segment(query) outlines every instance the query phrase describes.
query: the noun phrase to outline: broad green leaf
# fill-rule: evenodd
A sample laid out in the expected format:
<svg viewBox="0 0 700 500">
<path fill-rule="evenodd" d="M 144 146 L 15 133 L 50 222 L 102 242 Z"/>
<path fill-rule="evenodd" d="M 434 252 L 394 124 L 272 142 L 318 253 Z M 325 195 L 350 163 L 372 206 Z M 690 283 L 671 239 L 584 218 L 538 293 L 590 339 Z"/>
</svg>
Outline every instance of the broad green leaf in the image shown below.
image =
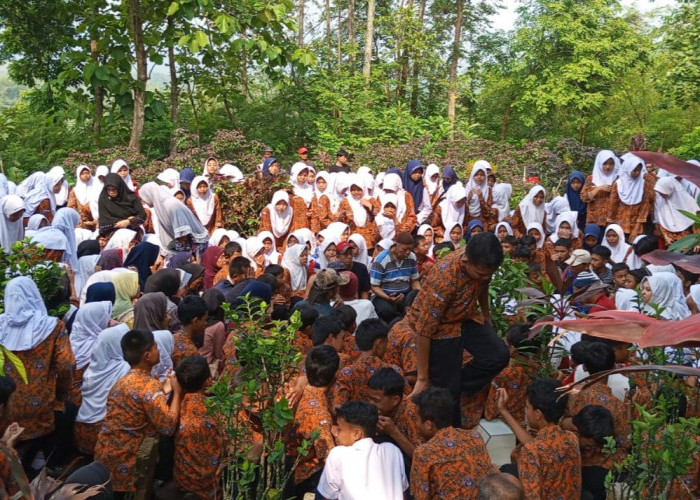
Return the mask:
<svg viewBox="0 0 700 500">
<path fill-rule="evenodd" d="M 200 47 L 205 47 L 209 44 L 209 40 L 206 34 L 206 33 L 203 32 L 199 30 L 195 32 L 195 39 L 196 39 L 199 46 Z"/>
<path fill-rule="evenodd" d="M 169 5 L 169 7 L 167 12 L 167 16 L 173 16 L 179 9 L 179 3 L 174 1 Z"/>
</svg>

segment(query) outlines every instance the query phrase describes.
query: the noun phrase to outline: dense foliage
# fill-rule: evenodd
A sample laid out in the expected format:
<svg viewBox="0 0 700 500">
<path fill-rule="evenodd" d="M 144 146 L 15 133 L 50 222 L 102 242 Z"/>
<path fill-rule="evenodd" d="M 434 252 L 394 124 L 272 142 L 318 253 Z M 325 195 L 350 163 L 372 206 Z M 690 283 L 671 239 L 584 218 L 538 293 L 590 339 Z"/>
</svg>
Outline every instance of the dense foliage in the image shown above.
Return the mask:
<svg viewBox="0 0 700 500">
<path fill-rule="evenodd" d="M 555 146 L 570 136 L 586 146 L 626 149 L 632 137 L 640 134 L 647 149 L 668 149 L 685 158 L 699 155 L 698 34 L 700 0 L 686 0 L 652 18 L 622 7 L 618 0 L 566 1 L 539 0 L 523 3 L 513 31 L 494 30 L 489 21 L 498 8 L 492 1 L 406 0 L 380 3 L 331 0 L 313 6 L 293 0 L 224 0 L 128 1 L 87 0 L 56 2 L 45 0 L 5 0 L 0 3 L 0 88 L 0 164 L 15 180 L 36 169 L 83 158 L 99 157 L 103 163 L 114 155 L 96 152 L 106 149 L 124 157 L 128 146 L 136 167 L 198 166 L 206 153 L 217 154 L 248 170 L 259 162 L 261 144 L 273 146 L 288 166 L 300 144 L 309 145 L 317 156 L 345 145 L 356 155 L 355 162 L 377 168 L 402 164 L 411 155 L 461 167 L 498 148 L 515 161 L 489 155 L 507 177 L 517 177 L 525 170 L 550 177 L 551 154 L 565 159 Z M 243 130 L 247 139 L 244 152 L 234 130 Z M 502 144 L 493 149 L 477 138 Z"/>
</svg>

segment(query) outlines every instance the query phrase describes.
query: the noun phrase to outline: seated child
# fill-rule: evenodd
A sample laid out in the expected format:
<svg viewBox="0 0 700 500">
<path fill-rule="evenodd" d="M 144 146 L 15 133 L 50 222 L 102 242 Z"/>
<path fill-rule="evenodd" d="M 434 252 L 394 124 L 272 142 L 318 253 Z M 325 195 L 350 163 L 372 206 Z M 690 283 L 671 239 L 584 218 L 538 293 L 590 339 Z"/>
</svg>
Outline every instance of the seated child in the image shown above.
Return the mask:
<svg viewBox="0 0 700 500">
<path fill-rule="evenodd" d="M 390 443 L 377 443 L 371 438 L 375 435 L 378 419 L 377 408 L 370 404 L 352 400 L 337 410 L 338 425 L 335 435 L 337 446 L 330 451 L 318 486 L 318 492 L 323 498 L 330 499 L 346 498 L 355 499 L 363 499 L 402 500 L 408 487 L 403 458 L 398 448 Z"/>
<path fill-rule="evenodd" d="M 514 251 L 518 244 L 518 240 L 515 236 L 509 235 L 501 239 L 501 244 L 503 249 L 504 255 L 509 255 L 512 259 Z"/>
<path fill-rule="evenodd" d="M 581 457 L 577 438 L 574 433 L 563 430 L 558 423 L 565 411 L 568 397 L 555 390 L 562 385 L 556 379 L 536 379 L 527 387 L 526 417 L 529 427 L 538 434 L 533 438 L 507 410 L 508 395 L 504 388 L 499 389 L 499 410 L 504 420 L 511 428 L 522 445 L 510 454 L 515 463 L 504 465 L 500 470 L 515 474 L 523 485 L 526 499 L 556 498 L 579 499 L 581 492 Z"/>
<path fill-rule="evenodd" d="M 174 375 L 169 375 L 168 380 L 172 389 L 172 399 L 168 407 L 164 386 L 158 380 L 151 377 L 151 371 L 160 361 L 160 354 L 152 332 L 136 330 L 132 330 L 123 335 L 121 343 L 124 358 L 132 369 L 114 384 L 107 399 L 107 413 L 95 447 L 95 460 L 103 463 L 111 474 L 112 489 L 116 492 L 136 492 L 135 477 L 135 467 L 140 446 L 146 438 L 158 438 L 159 434 L 172 436 L 176 430 L 182 397 L 182 388 Z"/>
<path fill-rule="evenodd" d="M 295 414 L 298 427 L 297 433 L 301 439 L 311 440 L 311 435 L 316 432 L 320 432 L 306 455 L 302 456 L 294 472 L 294 481 L 297 496 L 301 498 L 308 492 L 315 492 L 326 459 L 331 449 L 335 445 L 331 430 L 333 422 L 328 397 L 335 381 L 339 363 L 338 351 L 329 345 L 320 345 L 311 349 L 306 355 L 305 368 L 308 383 L 304 389 Z"/>
<path fill-rule="evenodd" d="M 630 272 L 629 266 L 624 263 L 614 263 L 611 268 L 612 275 L 613 279 L 613 286 L 615 290 L 622 288 L 627 288 L 628 276 Z"/>
<path fill-rule="evenodd" d="M 379 420 L 378 427 L 379 439 L 389 440 L 398 446 L 408 458 L 412 457 L 415 447 L 423 442 L 416 426 L 416 408 L 414 403 L 404 396 L 406 382 L 393 368 L 382 368 L 374 373 L 368 381 L 369 395 L 368 401 L 376 406 L 379 411 Z"/>
<path fill-rule="evenodd" d="M 203 346 L 205 331 L 207 327 L 208 315 L 208 309 L 203 299 L 197 295 L 189 295 L 182 298 L 178 306 L 178 318 L 182 326 L 182 331 L 176 332 L 173 336 L 173 350 L 171 356 L 173 366 L 177 366 L 182 359 L 189 356 L 194 356 L 199 354 L 199 348 Z"/>
<path fill-rule="evenodd" d="M 299 311 L 301 324 L 295 335 L 292 345 L 304 355 L 313 347 L 312 338 L 312 327 L 319 318 L 319 312 L 309 304 L 301 304 L 293 309 Z"/>
<path fill-rule="evenodd" d="M 336 318 L 329 316 L 321 316 L 313 324 L 311 332 L 313 346 L 326 345 L 332 346 L 338 353 L 340 357 L 340 366 L 341 368 L 350 363 L 350 357 L 343 352 L 345 345 L 346 332 L 341 321 Z"/>
<path fill-rule="evenodd" d="M 343 326 L 345 341 L 343 352 L 350 356 L 350 360 L 354 360 L 360 354 L 356 344 L 354 335 L 357 325 L 356 321 L 357 317 L 357 313 L 351 306 L 343 304 L 343 305 L 333 308 L 330 315 L 332 317 L 340 320 Z"/>
<path fill-rule="evenodd" d="M 591 257 L 590 270 L 595 273 L 604 284 L 611 286 L 613 285 L 613 272 L 608 266 L 612 254 L 610 248 L 600 245 L 598 245 L 591 250 Z"/>
<path fill-rule="evenodd" d="M 201 356 L 190 356 L 183 359 L 177 366 L 175 371 L 177 379 L 185 394 L 182 401 L 178 429 L 175 434 L 174 481 L 180 490 L 195 494 L 200 498 L 215 499 L 223 497 L 220 485 L 220 465 L 224 447 L 224 441 L 216 417 L 210 416 L 207 412 L 205 392 L 212 382 L 210 369 L 205 358 Z"/>
<path fill-rule="evenodd" d="M 417 407 L 417 427 L 422 437 L 426 442 L 415 449 L 410 476 L 411 492 L 415 500 L 424 500 L 437 498 L 456 499 L 475 499 L 477 495 L 477 483 L 494 470 L 483 439 L 477 431 L 460 429 L 452 426 L 455 402 L 450 392 L 446 389 L 433 386 L 414 396 L 413 400 Z"/>
<path fill-rule="evenodd" d="M 609 410 L 599 405 L 586 405 L 571 419 L 577 430 L 579 441 L 579 446 L 582 459 L 591 464 L 603 464 L 607 461 L 603 449 L 606 444 L 606 437 L 613 437 L 613 417 Z M 583 491 L 582 498 L 586 493 L 588 498 L 595 500 L 606 500 L 605 480 L 609 469 L 600 465 L 588 465 L 582 467 L 582 479 Z"/>
<path fill-rule="evenodd" d="M 334 405 L 339 406 L 349 401 L 368 401 L 369 393 L 367 382 L 374 372 L 385 367 L 393 368 L 400 372 L 398 367 L 386 363 L 382 360 L 387 350 L 388 326 L 380 319 L 366 319 L 357 327 L 355 337 L 357 345 L 361 352 L 355 361 L 340 370 L 334 392 Z"/>
</svg>

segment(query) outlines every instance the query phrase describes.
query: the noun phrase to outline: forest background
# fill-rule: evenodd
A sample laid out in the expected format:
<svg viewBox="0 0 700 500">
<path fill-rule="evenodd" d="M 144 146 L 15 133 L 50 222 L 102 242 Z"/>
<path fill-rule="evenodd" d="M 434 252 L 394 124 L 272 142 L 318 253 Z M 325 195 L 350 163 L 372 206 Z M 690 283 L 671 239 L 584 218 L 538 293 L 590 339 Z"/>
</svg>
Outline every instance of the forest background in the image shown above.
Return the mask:
<svg viewBox="0 0 700 500">
<path fill-rule="evenodd" d="M 491 24 L 500 3 L 486 0 L 102 0 L 2 0 L 0 10 L 0 166 L 16 182 L 29 173 L 56 165 L 102 164 L 123 156 L 146 181 L 152 173 L 167 166 L 198 168 L 210 153 L 251 172 L 260 161 L 262 144 L 273 147 L 281 164 L 289 168 L 301 144 L 309 147 L 316 162 L 331 161 L 340 146 L 352 151 L 355 166 L 366 164 L 376 170 L 403 165 L 412 157 L 465 168 L 482 157 L 492 162 L 503 179 L 520 184 L 532 174 L 553 187 L 572 169 L 590 170 L 595 151 L 601 147 L 622 151 L 634 146 L 667 151 L 687 159 L 700 156 L 700 0 L 682 0 L 644 14 L 615 0 L 522 0 L 512 29 L 504 32 Z"/>
</svg>

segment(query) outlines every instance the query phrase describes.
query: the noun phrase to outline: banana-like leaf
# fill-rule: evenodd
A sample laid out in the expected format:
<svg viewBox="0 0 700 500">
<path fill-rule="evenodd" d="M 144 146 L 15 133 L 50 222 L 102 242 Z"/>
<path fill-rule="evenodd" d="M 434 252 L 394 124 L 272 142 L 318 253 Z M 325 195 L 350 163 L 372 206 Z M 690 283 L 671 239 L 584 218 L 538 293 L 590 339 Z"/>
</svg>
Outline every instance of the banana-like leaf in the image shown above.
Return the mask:
<svg viewBox="0 0 700 500">
<path fill-rule="evenodd" d="M 664 169 L 673 174 L 688 180 L 698 186 L 700 186 L 700 168 L 693 164 L 675 157 L 669 154 L 665 153 L 646 151 L 632 151 L 632 153 L 645 161 L 646 163 L 655 165 L 656 167 Z"/>
<path fill-rule="evenodd" d="M 641 348 L 656 346 L 695 347 L 700 346 L 700 315 L 693 315 L 680 321 L 658 321 L 646 329 L 642 337 L 638 343 Z"/>
<path fill-rule="evenodd" d="M 700 255 L 686 255 L 681 253 L 663 250 L 655 250 L 651 252 L 643 255 L 640 258 L 649 264 L 658 265 L 663 265 L 672 264 L 693 274 L 700 274 Z M 689 238 L 694 238 L 694 241 L 698 241 L 698 235 L 690 235 Z M 683 240 L 678 240 L 678 242 Z"/>
<path fill-rule="evenodd" d="M 557 321 L 544 321 L 541 325 L 549 325 L 597 337 L 624 342 L 639 343 L 647 329 L 653 324 L 659 323 L 658 320 L 636 312 L 611 310 L 612 311 L 602 311 L 593 313 L 582 319 Z"/>
<path fill-rule="evenodd" d="M 558 388 L 557 390 L 566 393 L 576 393 L 581 391 L 600 381 L 605 379 L 610 375 L 620 373 L 620 374 L 637 372 L 656 371 L 663 371 L 683 376 L 700 376 L 700 368 L 697 368 L 671 364 L 669 365 L 632 365 L 597 373 L 577 381 Z"/>
</svg>

